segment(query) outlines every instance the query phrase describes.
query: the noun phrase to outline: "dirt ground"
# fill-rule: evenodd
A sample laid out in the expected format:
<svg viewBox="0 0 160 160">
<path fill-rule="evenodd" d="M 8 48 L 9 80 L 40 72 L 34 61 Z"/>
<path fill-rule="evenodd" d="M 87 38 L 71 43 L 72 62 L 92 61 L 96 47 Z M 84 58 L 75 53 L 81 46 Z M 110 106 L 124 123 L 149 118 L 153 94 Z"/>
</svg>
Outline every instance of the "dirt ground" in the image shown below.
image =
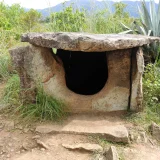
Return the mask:
<svg viewBox="0 0 160 160">
<path fill-rule="evenodd" d="M 140 129 L 140 132 L 146 133 L 145 137 L 131 141 L 131 143 L 126 145 L 122 144 L 109 143 L 102 141 L 104 140 L 99 141 L 94 137 L 86 136 L 82 135 L 62 134 L 41 134 L 35 132 L 35 126 L 21 125 L 16 122 L 16 123 L 6 115 L 0 113 L 0 160 L 94 160 L 95 153 L 83 151 L 77 151 L 79 150 L 73 151 L 69 150 L 63 147 L 62 144 L 69 143 L 69 144 L 86 143 L 96 143 L 100 145 L 105 149 L 108 149 L 112 145 L 116 146 L 121 160 L 160 160 L 160 147 L 159 143 L 155 140 L 142 129 L 138 126 L 134 126 L 134 125 L 130 123 L 120 119 L 119 117 L 115 118 L 116 117 L 104 117 L 112 122 L 110 123 L 113 125 L 118 123 L 123 124 L 127 127 L 129 131 L 133 131 L 135 135 Z M 4 83 L 2 87 L 0 84 L 0 91 L 2 91 L 4 87 Z M 37 143 L 37 139 L 44 144 L 44 145 Z M 80 119 L 80 115 L 78 115 L 76 119 Z"/>
<path fill-rule="evenodd" d="M 53 160 L 51 159 L 58 160 L 83 160 L 81 159 L 87 160 L 91 159 L 92 155 L 92 154 L 85 152 L 73 152 L 66 149 L 62 147 L 62 143 L 76 143 L 74 142 L 80 143 L 89 142 L 88 138 L 86 136 L 74 135 L 54 134 L 56 135 L 37 135 L 32 128 L 24 128 L 23 130 L 22 126 L 18 126 L 18 127 L 14 129 L 13 126 L 13 122 L 5 119 L 1 117 L 0 120 L 1 120 L 0 127 L 0 160 L 30 160 L 28 159 L 35 160 Z M 46 144 L 49 148 L 49 149 L 44 148 L 44 147 L 37 144 L 37 139 L 38 139 Z"/>
<path fill-rule="evenodd" d="M 95 141 L 88 136 L 78 135 L 58 134 L 54 134 L 44 135 L 35 133 L 35 128 L 18 125 L 15 127 L 13 126 L 14 124 L 12 120 L 8 120 L 5 116 L 0 116 L 0 160 L 92 160 L 94 156 L 94 153 L 78 151 L 73 151 L 63 148 L 62 144 L 69 143 L 69 144 L 82 143 L 97 143 Z M 117 148 L 122 160 L 160 160 L 160 149 L 157 144 L 153 144 L 149 142 L 142 142 L 140 143 L 132 143 L 128 145 L 118 145 L 114 144 Z M 38 144 L 37 143 L 37 139 L 44 143 L 49 148 L 46 148 Z M 108 148 L 111 144 L 107 144 Z M 105 147 L 100 142 L 99 144 Z"/>
</svg>

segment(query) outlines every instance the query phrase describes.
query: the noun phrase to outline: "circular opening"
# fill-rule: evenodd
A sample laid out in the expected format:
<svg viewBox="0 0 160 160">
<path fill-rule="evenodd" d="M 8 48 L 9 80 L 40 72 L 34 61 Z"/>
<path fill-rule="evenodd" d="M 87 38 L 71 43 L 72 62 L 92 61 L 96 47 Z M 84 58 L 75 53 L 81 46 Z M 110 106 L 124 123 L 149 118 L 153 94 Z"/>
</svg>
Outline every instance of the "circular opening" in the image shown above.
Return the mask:
<svg viewBox="0 0 160 160">
<path fill-rule="evenodd" d="M 108 76 L 108 70 L 107 65 L 106 52 L 91 52 L 71 51 L 59 50 L 58 49 L 57 54 L 62 61 L 64 66 L 65 72 L 66 84 L 69 89 L 76 93 L 84 95 L 92 95 L 97 93 L 103 88 L 106 83 Z"/>
</svg>

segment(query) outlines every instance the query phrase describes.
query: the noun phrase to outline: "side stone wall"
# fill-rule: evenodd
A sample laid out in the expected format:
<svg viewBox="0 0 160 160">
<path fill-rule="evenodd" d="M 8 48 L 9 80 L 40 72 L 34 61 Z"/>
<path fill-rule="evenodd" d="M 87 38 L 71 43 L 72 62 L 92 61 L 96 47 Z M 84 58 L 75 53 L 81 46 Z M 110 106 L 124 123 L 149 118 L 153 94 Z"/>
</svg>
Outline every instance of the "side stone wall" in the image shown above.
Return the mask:
<svg viewBox="0 0 160 160">
<path fill-rule="evenodd" d="M 138 48 L 138 49 L 134 54 L 133 52 L 132 65 L 132 87 L 131 92 L 132 90 L 131 97 L 131 104 L 130 109 L 133 111 L 142 111 L 143 109 L 143 104 L 142 106 L 143 98 L 142 81 L 142 77 L 144 70 L 144 61 L 142 48 Z"/>
</svg>

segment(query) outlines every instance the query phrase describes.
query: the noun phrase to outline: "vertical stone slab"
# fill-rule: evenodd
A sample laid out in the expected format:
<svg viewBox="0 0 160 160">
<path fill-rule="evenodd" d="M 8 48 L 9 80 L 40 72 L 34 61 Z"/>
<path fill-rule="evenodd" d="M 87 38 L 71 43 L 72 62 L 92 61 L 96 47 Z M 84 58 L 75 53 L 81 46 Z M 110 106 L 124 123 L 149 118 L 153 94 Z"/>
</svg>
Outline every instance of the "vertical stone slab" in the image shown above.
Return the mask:
<svg viewBox="0 0 160 160">
<path fill-rule="evenodd" d="M 10 50 L 10 52 L 14 68 L 18 73 L 20 77 L 21 93 L 21 97 L 24 103 L 31 103 L 35 101 L 36 95 L 36 83 L 40 81 L 41 82 L 43 83 L 48 81 L 50 78 L 54 76 L 54 67 L 55 61 L 52 54 L 52 49 L 49 48 L 39 47 L 32 45 L 28 45 L 30 46 L 21 47 L 14 49 Z"/>
<path fill-rule="evenodd" d="M 133 111 L 138 111 L 136 112 L 143 110 L 142 102 L 143 100 L 142 82 L 142 77 L 144 69 L 144 61 L 142 48 L 138 48 L 137 52 L 135 53 L 135 57 L 133 54 L 132 69 L 132 85 L 131 102 L 130 109 Z"/>
<path fill-rule="evenodd" d="M 21 91 L 20 93 L 21 99 L 23 102 L 24 103 L 30 103 L 35 101 L 35 87 L 34 82 L 32 78 L 28 73 L 28 66 L 30 66 L 30 62 L 32 61 L 32 57 L 28 57 L 29 55 L 29 46 L 24 46 L 26 47 L 21 47 L 13 49 L 9 51 L 11 56 L 12 61 L 14 69 L 18 72 L 20 79 L 20 85 Z"/>
</svg>

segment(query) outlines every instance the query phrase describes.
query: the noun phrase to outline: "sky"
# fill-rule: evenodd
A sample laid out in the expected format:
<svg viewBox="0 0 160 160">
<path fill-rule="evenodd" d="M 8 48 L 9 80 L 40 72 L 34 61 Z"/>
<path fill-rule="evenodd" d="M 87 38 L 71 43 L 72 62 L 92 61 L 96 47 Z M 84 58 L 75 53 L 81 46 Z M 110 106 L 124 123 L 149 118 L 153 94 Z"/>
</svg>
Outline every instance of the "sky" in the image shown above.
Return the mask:
<svg viewBox="0 0 160 160">
<path fill-rule="evenodd" d="M 67 0 L 0 0 L 0 2 L 4 1 L 6 4 L 10 5 L 16 3 L 20 4 L 22 7 L 28 8 L 41 9 L 51 7 L 56 5 L 65 1 L 69 1 Z M 157 2 L 160 0 L 154 0 Z M 113 0 L 116 1 L 121 1 L 119 0 Z M 102 0 L 98 0 L 100 1 Z"/>
<path fill-rule="evenodd" d="M 22 7 L 28 8 L 41 9 L 46 8 L 52 6 L 54 6 L 67 0 L 0 0 L 0 2 L 5 1 L 3 2 L 9 5 L 16 3 L 20 4 Z"/>
</svg>

